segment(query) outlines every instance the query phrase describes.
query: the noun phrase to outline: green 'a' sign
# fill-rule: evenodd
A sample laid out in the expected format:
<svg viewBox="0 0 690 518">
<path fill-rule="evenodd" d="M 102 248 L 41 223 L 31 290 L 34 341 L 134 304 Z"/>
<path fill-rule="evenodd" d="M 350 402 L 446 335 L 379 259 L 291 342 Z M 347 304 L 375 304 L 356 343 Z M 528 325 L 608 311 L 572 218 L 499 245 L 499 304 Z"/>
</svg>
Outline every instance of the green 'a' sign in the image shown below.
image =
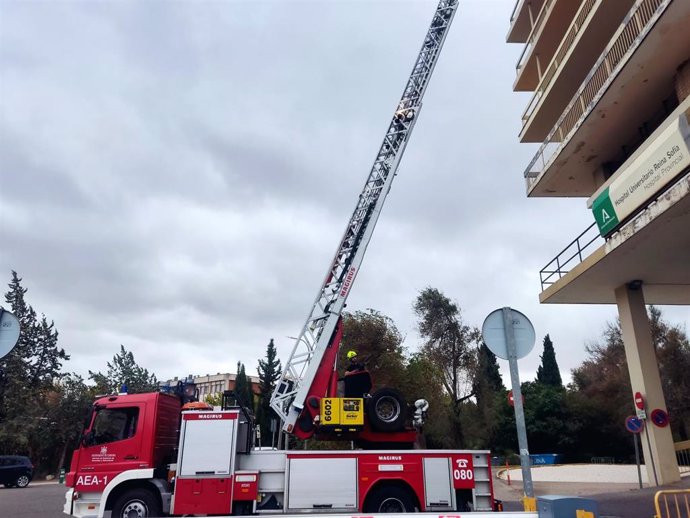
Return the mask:
<svg viewBox="0 0 690 518">
<path fill-rule="evenodd" d="M 607 187 L 595 200 L 592 205 L 592 211 L 598 226 L 601 235 L 604 236 L 618 225 L 619 221 L 612 202 L 609 196 L 609 188 Z"/>
</svg>

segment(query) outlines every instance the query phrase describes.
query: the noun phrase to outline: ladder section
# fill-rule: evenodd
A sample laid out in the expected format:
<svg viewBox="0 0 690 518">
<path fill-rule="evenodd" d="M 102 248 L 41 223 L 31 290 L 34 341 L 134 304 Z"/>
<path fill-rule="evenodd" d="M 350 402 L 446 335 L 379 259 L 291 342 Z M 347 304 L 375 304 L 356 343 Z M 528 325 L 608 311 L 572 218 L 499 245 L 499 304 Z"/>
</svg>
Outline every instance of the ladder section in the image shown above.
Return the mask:
<svg viewBox="0 0 690 518">
<path fill-rule="evenodd" d="M 457 8 L 458 0 L 440 0 L 416 61 L 354 210 L 310 312 L 291 352 L 271 399 L 271 405 L 284 422 L 284 430 L 291 433 L 308 395 L 317 372 L 321 368 L 333 369 L 334 365 L 320 366 L 326 348 L 330 345 L 333 334 L 358 271 L 410 135 L 420 111 L 423 96 L 437 61 Z"/>
</svg>

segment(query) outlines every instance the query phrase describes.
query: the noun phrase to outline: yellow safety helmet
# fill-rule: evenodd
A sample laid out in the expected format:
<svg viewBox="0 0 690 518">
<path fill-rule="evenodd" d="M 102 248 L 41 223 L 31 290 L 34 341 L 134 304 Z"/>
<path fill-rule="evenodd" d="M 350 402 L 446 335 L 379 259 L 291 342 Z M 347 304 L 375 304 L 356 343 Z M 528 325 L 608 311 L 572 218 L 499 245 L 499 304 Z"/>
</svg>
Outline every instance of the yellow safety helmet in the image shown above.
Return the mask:
<svg viewBox="0 0 690 518">
<path fill-rule="evenodd" d="M 357 353 L 355 351 L 351 350 L 349 351 L 348 351 L 346 356 L 348 360 L 349 359 L 352 359 L 356 357 L 357 355 Z"/>
</svg>

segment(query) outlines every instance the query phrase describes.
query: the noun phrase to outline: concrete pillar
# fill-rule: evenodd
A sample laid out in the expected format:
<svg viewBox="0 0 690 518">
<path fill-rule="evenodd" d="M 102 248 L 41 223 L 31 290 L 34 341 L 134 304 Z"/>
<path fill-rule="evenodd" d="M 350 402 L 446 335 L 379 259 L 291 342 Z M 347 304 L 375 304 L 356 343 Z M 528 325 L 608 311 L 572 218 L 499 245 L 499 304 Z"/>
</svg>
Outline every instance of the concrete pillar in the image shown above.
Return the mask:
<svg viewBox="0 0 690 518">
<path fill-rule="evenodd" d="M 653 409 L 667 410 L 661 384 L 657 361 L 641 285 L 638 280 L 628 285 L 620 286 L 615 292 L 632 389 L 630 403 L 632 411 L 634 392 L 641 392 L 646 402 L 647 418 L 641 440 L 648 478 L 650 485 L 663 485 L 679 481 L 680 477 L 670 426 L 663 428 L 654 425 L 649 417 Z"/>
</svg>

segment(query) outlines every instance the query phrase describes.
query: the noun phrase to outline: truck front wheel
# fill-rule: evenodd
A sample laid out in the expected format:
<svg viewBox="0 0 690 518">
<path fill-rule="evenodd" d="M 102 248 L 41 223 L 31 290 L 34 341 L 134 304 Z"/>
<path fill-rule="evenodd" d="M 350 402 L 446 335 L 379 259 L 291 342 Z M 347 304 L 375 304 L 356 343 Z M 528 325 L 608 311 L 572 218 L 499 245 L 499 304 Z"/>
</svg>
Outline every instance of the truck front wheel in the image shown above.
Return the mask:
<svg viewBox="0 0 690 518">
<path fill-rule="evenodd" d="M 111 514 L 112 518 L 149 518 L 161 516 L 161 508 L 160 503 L 153 493 L 145 489 L 133 489 L 126 492 L 119 496 L 116 500 Z"/>
<path fill-rule="evenodd" d="M 398 486 L 384 486 L 376 489 L 368 496 L 363 509 L 364 513 L 398 513 L 415 512 L 415 505 L 414 500 L 410 494 L 410 491 Z"/>
</svg>

